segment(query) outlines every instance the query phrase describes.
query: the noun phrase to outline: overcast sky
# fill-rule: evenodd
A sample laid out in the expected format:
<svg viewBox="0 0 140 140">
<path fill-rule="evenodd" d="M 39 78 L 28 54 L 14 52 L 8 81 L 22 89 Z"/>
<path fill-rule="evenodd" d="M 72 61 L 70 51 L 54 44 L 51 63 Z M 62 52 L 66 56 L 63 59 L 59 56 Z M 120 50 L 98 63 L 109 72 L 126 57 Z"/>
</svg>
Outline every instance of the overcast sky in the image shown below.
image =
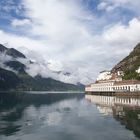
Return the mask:
<svg viewBox="0 0 140 140">
<path fill-rule="evenodd" d="M 99 71 L 111 69 L 114 65 L 127 55 L 140 40 L 140 12 L 139 8 L 140 4 L 140 0 L 0 0 L 0 43 L 7 45 L 9 47 L 13 47 L 21 51 L 26 54 L 29 58 L 34 59 L 40 62 L 42 61 L 44 64 L 50 62 L 51 64 L 51 68 L 55 70 L 64 70 L 65 68 L 73 72 L 75 71 L 77 72 L 73 75 L 78 77 L 79 82 L 88 83 L 92 82 L 96 78 Z"/>
</svg>

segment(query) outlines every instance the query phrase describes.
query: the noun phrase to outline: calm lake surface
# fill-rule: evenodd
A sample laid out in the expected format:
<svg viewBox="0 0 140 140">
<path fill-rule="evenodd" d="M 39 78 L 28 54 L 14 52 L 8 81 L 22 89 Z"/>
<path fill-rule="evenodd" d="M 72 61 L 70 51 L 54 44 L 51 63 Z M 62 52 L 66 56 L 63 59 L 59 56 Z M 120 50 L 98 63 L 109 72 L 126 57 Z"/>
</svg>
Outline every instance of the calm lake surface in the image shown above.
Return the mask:
<svg viewBox="0 0 140 140">
<path fill-rule="evenodd" d="M 26 94 L 22 93 L 0 93 L 0 140 L 138 140 L 140 137 L 140 99 L 136 98 L 129 98 L 102 96 L 87 95 L 75 93 L 42 93 L 30 93 Z"/>
</svg>

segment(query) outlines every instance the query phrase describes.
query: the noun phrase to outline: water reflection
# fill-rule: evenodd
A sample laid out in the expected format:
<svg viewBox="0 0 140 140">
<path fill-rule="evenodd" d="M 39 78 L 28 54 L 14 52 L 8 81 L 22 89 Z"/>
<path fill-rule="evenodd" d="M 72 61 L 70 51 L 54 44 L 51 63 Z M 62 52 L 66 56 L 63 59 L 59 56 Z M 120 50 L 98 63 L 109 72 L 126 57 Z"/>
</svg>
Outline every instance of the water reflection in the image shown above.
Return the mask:
<svg viewBox="0 0 140 140">
<path fill-rule="evenodd" d="M 93 103 L 96 104 L 99 111 L 102 115 L 106 115 L 106 116 L 110 115 L 112 116 L 123 125 L 128 129 L 133 131 L 136 136 L 140 138 L 140 98 L 125 97 L 107 96 L 102 96 L 90 95 L 86 95 L 85 98 L 89 100 Z"/>
<path fill-rule="evenodd" d="M 23 133 L 31 133 L 40 127 L 38 126 L 42 127 L 46 124 L 51 126 L 52 125 L 56 125 L 61 121 L 61 117 L 59 112 L 63 109 L 65 110 L 63 111 L 69 111 L 70 108 L 65 105 L 65 108 L 63 103 L 62 107 L 56 109 L 56 111 L 49 111 L 49 106 L 53 106 L 53 104 L 64 100 L 69 100 L 72 98 L 76 98 L 76 100 L 79 100 L 84 97 L 84 96 L 85 95 L 80 93 L 80 97 L 78 93 L 74 94 L 70 93 L 71 94 L 66 93 L 60 94 L 54 93 L 48 94 L 50 93 L 44 94 L 40 93 L 36 94 L 32 93 L 28 94 L 24 93 L 14 93 L 10 92 L 12 93 L 0 93 L 0 135 L 3 135 L 8 136 L 16 134 L 17 131 L 23 130 Z M 62 103 L 63 102 L 61 102 L 60 107 Z"/>
<path fill-rule="evenodd" d="M 32 93 L 28 94 L 22 93 L 6 93 L 0 94 L 0 140 L 86 140 L 94 140 L 92 139 L 101 140 L 105 140 L 103 139 L 112 140 L 129 140 L 139 140 L 135 136 L 139 137 L 139 121 L 138 116 L 139 108 L 137 104 L 135 106 L 131 105 L 129 106 L 126 101 L 124 105 L 115 102 L 119 101 L 111 97 L 106 97 L 86 96 L 86 100 L 84 94 L 74 94 L 70 93 L 56 94 L 45 94 L 37 93 L 39 94 Z M 133 99 L 133 103 L 136 103 Z M 134 131 L 133 133 L 130 129 Z M 91 102 L 87 101 L 90 100 Z"/>
</svg>

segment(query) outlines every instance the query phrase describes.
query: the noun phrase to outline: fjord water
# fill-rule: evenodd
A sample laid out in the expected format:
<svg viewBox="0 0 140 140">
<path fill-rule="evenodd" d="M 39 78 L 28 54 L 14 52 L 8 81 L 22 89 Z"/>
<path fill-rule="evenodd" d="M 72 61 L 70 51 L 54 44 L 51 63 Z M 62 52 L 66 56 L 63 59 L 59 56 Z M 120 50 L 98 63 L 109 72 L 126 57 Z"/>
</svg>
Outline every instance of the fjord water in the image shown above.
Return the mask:
<svg viewBox="0 0 140 140">
<path fill-rule="evenodd" d="M 105 140 L 136 140 L 140 138 L 140 120 L 139 99 L 132 100 L 131 98 L 127 99 L 123 98 L 115 99 L 112 97 L 107 96 L 107 97 L 85 95 L 82 93 L 42 93 L 44 94 L 39 93 L 0 93 L 0 140 Z"/>
</svg>

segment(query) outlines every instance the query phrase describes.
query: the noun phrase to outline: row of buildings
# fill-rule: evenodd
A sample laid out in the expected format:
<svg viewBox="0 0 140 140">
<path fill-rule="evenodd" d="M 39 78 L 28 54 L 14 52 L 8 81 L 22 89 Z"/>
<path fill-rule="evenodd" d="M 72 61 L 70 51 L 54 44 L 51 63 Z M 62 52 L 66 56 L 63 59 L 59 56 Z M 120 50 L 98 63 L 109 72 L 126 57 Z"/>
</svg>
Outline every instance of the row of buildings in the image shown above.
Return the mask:
<svg viewBox="0 0 140 140">
<path fill-rule="evenodd" d="M 109 71 L 104 71 L 102 72 L 101 72 L 96 81 L 96 82 L 86 86 L 85 89 L 86 92 L 113 92 L 111 93 L 116 92 L 135 92 L 140 91 L 140 81 L 138 80 L 122 80 L 123 72 L 121 71 L 115 72 L 117 73 L 112 73 Z"/>
</svg>

